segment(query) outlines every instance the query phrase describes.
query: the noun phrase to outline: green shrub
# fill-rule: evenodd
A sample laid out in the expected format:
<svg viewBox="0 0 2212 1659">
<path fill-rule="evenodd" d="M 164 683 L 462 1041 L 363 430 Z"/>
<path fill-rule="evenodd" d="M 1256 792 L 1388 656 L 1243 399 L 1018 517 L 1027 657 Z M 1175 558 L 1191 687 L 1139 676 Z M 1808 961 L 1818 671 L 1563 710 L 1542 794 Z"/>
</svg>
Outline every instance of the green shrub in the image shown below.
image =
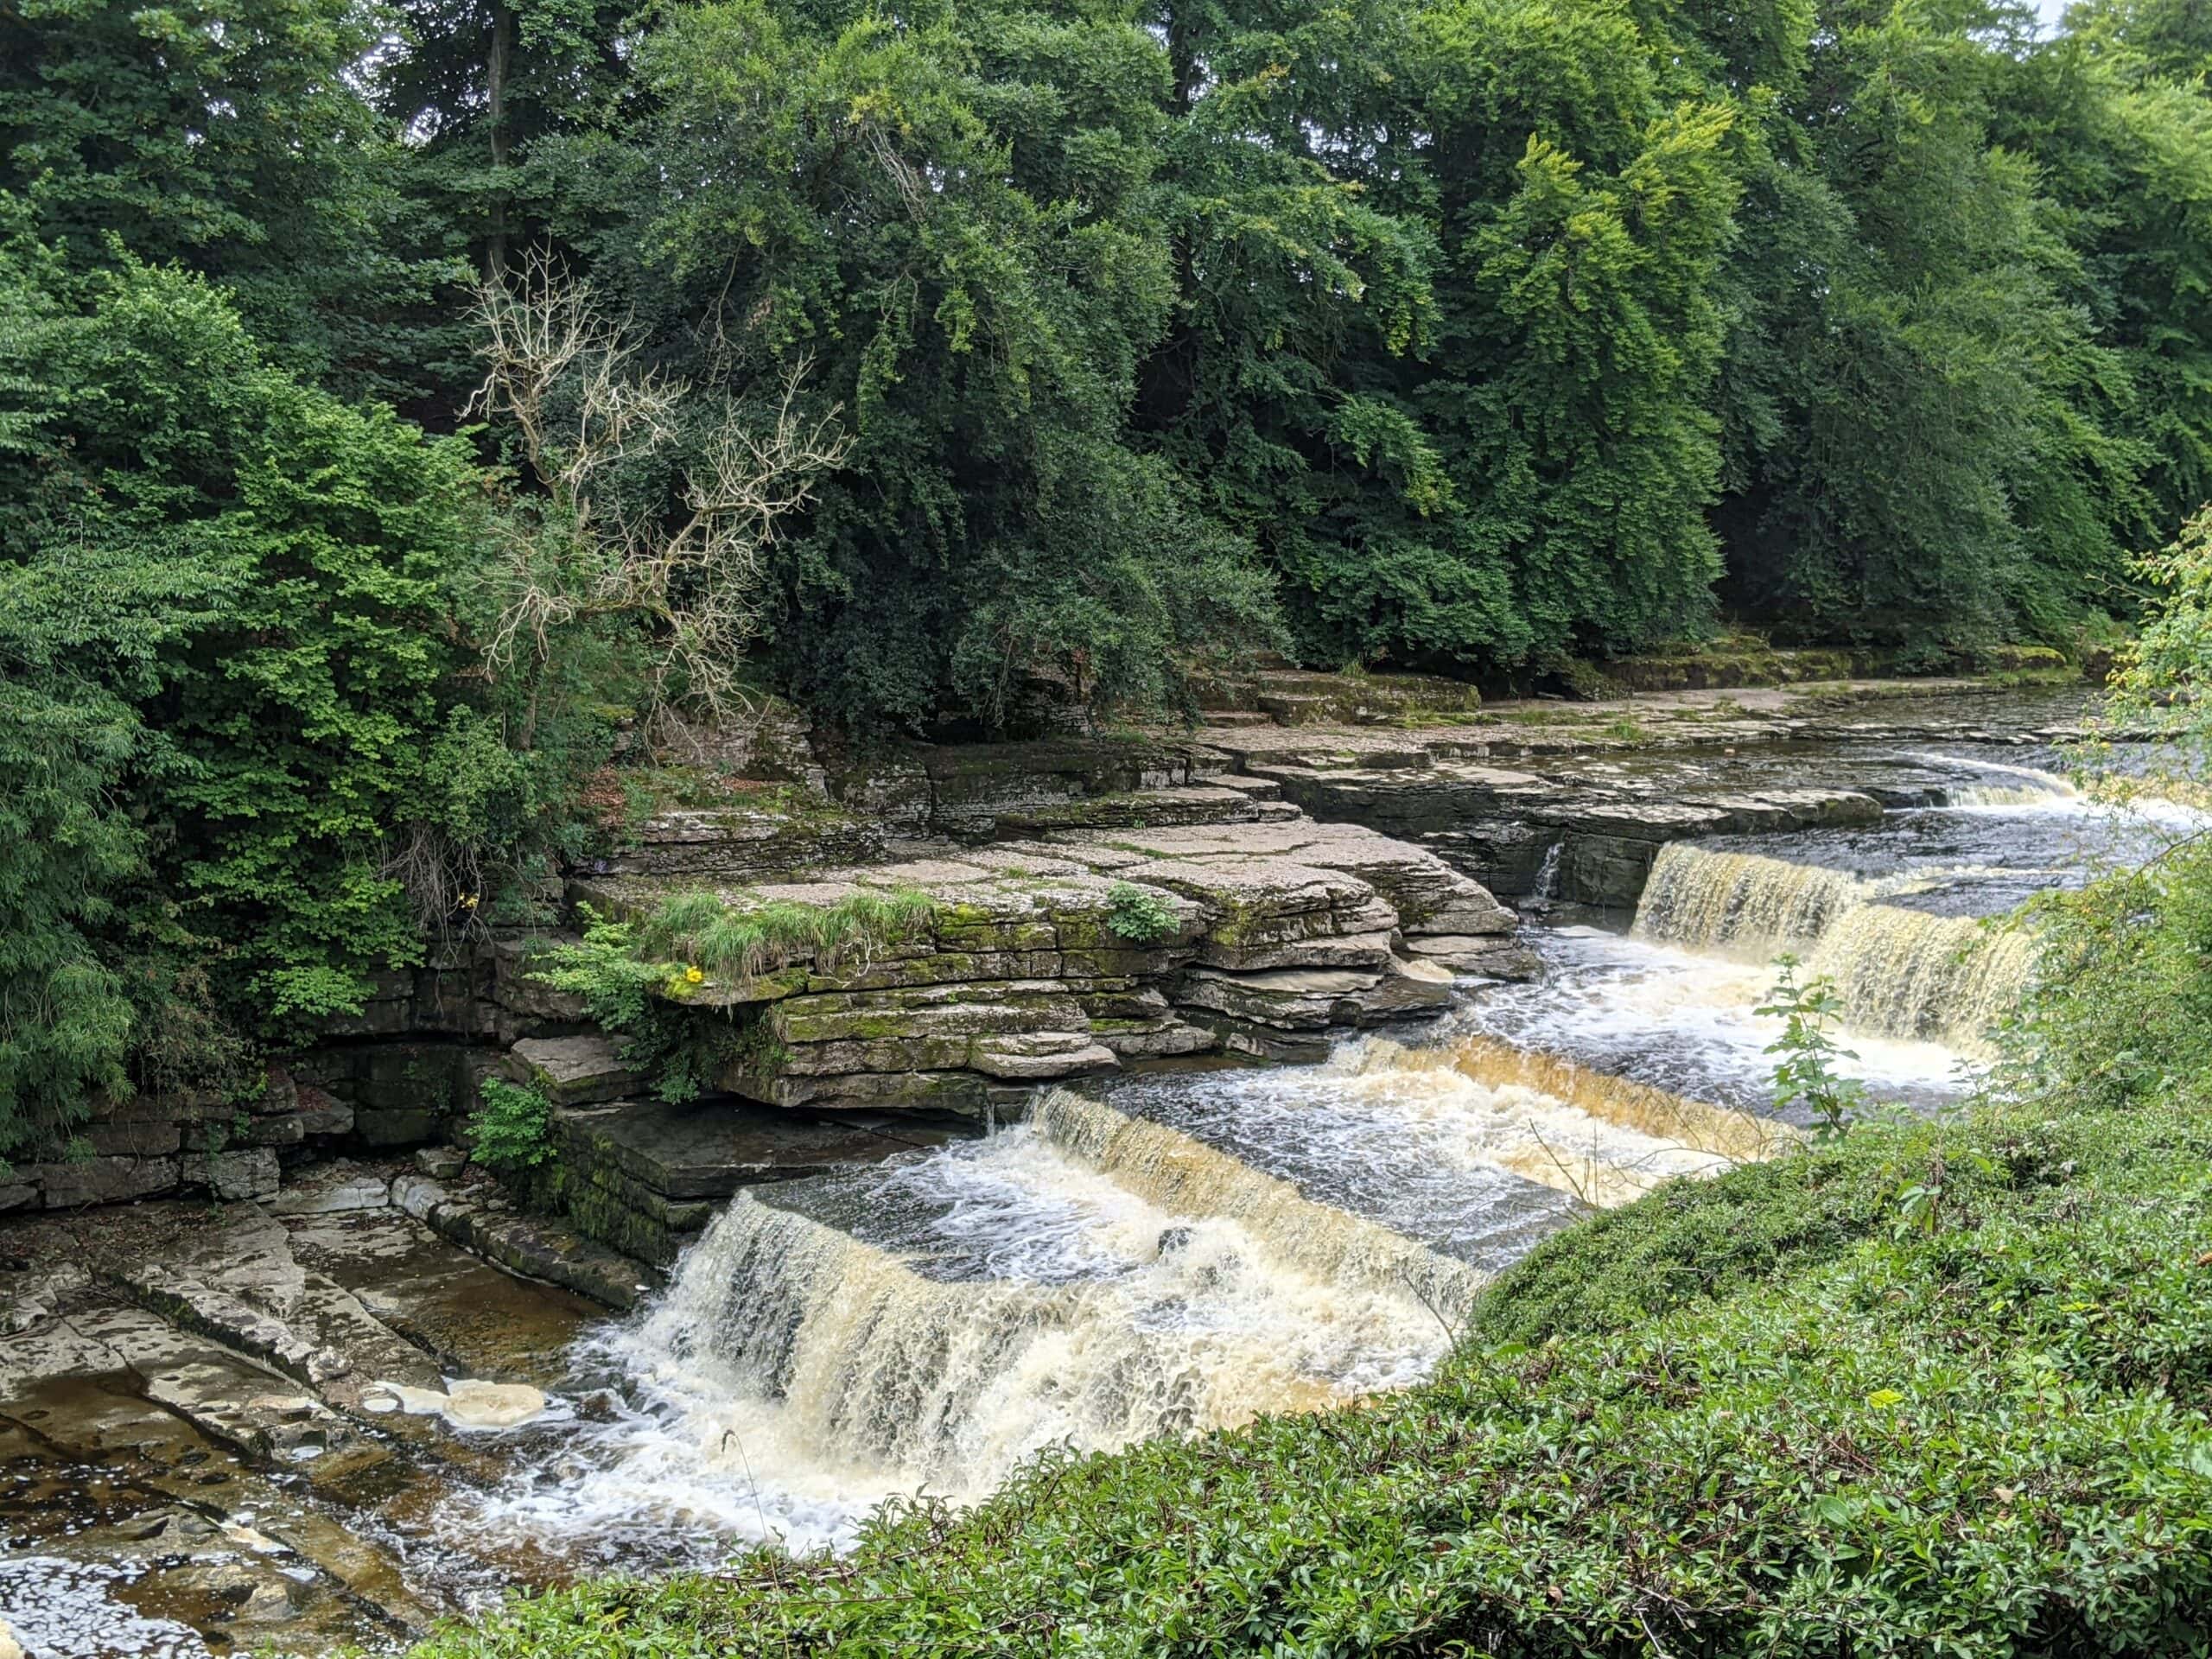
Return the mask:
<svg viewBox="0 0 2212 1659">
<path fill-rule="evenodd" d="M 222 292 L 179 271 L 129 262 L 92 276 L 73 275 L 49 252 L 17 240 L 0 243 L 0 1150 L 56 1142 L 92 1092 L 145 1081 L 218 1084 L 241 1068 L 240 1036 L 292 1039 L 334 1010 L 358 1011 L 376 972 L 418 959 L 422 943 L 388 857 L 387 835 L 417 804 L 453 668 L 442 584 L 473 550 L 476 469 L 463 442 L 429 439 L 387 410 L 346 406 L 272 365 Z M 192 1020 L 167 1019 L 162 1006 L 185 984 L 201 987 Z"/>
<path fill-rule="evenodd" d="M 879 893 L 863 890 L 829 906 L 811 906 L 782 900 L 734 906 L 712 893 L 673 895 L 639 918 L 617 922 L 582 906 L 583 938 L 545 950 L 532 975 L 553 988 L 579 995 L 593 1020 L 624 1039 L 622 1058 L 662 1098 L 680 1102 L 712 1090 L 728 1070 L 766 1062 L 770 1039 L 757 1008 L 691 1005 L 701 991 L 786 967 L 803 957 L 826 970 L 903 939 L 926 924 L 936 906 L 926 895 L 909 890 Z"/>
<path fill-rule="evenodd" d="M 495 1077 L 484 1079 L 480 1088 L 480 1105 L 468 1120 L 472 1158 L 501 1175 L 518 1176 L 541 1166 L 554 1155 L 550 1139 L 550 1104 L 541 1091 Z"/>
<path fill-rule="evenodd" d="M 1152 944 L 1174 932 L 1179 922 L 1175 911 L 1157 892 L 1125 881 L 1116 881 L 1108 891 L 1108 926 L 1118 936 L 1139 946 Z"/>
<path fill-rule="evenodd" d="M 1802 1103 L 1816 1116 L 1816 1134 L 1825 1138 L 1842 1134 L 1852 1116 L 1863 1107 L 1865 1092 L 1862 1083 L 1837 1072 L 1835 1062 L 1858 1058 L 1835 1040 L 1831 1030 L 1842 1018 L 1842 1004 L 1830 979 L 1819 976 L 1802 985 L 1797 979 L 1798 959 L 1786 953 L 1778 959 L 1779 976 L 1767 1003 L 1755 1010 L 1759 1014 L 1783 1018 L 1784 1032 L 1765 1052 L 1780 1057 L 1773 1068 L 1777 1109 Z"/>
</svg>

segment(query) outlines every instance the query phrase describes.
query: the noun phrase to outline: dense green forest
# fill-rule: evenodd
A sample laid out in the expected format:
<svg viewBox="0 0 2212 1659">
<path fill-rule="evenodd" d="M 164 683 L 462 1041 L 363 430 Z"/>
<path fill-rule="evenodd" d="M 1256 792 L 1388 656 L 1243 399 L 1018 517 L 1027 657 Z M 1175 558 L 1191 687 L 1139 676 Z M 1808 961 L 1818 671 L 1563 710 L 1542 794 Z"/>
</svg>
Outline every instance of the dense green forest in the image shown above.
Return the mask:
<svg viewBox="0 0 2212 1659">
<path fill-rule="evenodd" d="M 133 1084 L 223 1088 L 463 911 L 525 918 L 539 877 L 575 842 L 577 788 L 629 726 L 667 737 L 773 688 L 849 733 L 1019 730 L 1041 704 L 1171 710 L 1213 659 L 1256 652 L 1517 683 L 1738 622 L 1937 667 L 1999 641 L 2093 642 L 2133 617 L 2154 550 L 2212 493 L 2212 17 L 2204 0 L 2088 0 L 2047 38 L 2026 10 L 1968 0 L 1389 0 L 930 4 L 893 11 L 804 0 L 612 7 L 584 1 L 5 0 L 0 14 L 0 1155 L 51 1146 L 89 1090 Z"/>
</svg>

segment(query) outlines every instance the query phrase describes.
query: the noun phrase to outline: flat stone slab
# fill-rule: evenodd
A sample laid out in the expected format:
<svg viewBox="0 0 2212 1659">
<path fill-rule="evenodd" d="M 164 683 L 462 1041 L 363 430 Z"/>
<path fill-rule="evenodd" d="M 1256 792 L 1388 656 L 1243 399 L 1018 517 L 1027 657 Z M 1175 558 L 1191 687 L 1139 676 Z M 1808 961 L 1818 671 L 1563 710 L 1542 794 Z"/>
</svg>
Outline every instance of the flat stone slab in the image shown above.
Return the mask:
<svg viewBox="0 0 2212 1659">
<path fill-rule="evenodd" d="M 564 1131 L 588 1139 L 594 1152 L 653 1192 L 677 1200 L 726 1198 L 747 1185 L 802 1178 L 839 1165 L 878 1161 L 895 1154 L 950 1139 L 957 1131 L 867 1113 L 840 1115 L 797 1112 L 743 1102 L 722 1100 L 673 1104 L 651 1100 L 561 1109 L 556 1115 Z"/>
<path fill-rule="evenodd" d="M 342 1163 L 311 1173 L 304 1179 L 292 1184 L 264 1206 L 270 1214 L 284 1217 L 305 1217 L 381 1210 L 390 1206 L 390 1180 L 384 1176 L 360 1173 Z"/>
<path fill-rule="evenodd" d="M 1261 793 L 1211 783 L 1082 798 L 1034 806 L 1003 809 L 996 815 L 997 833 L 1028 835 L 1053 830 L 1175 825 L 1201 825 L 1295 819 L 1302 816 L 1296 805 Z"/>
<path fill-rule="evenodd" d="M 1441 1013 L 1449 1001 L 1450 972 L 1393 962 L 1386 972 L 1375 973 L 1315 969 L 1279 969 L 1236 975 L 1204 968 L 1195 970 L 1183 995 L 1192 1006 L 1255 1024 L 1289 1030 L 1321 1030 L 1331 1027 L 1368 1025 L 1389 1019 Z"/>
<path fill-rule="evenodd" d="M 626 1312 L 665 1281 L 660 1271 L 587 1236 L 562 1221 L 518 1212 L 503 1195 L 486 1187 L 454 1187 L 423 1176 L 402 1176 L 393 1182 L 394 1205 L 442 1236 L 510 1272 L 557 1286 L 605 1306 Z"/>
<path fill-rule="evenodd" d="M 601 862 L 608 873 L 716 875 L 735 879 L 757 879 L 823 865 L 861 862 L 886 855 L 886 829 L 871 817 L 847 813 L 825 801 L 808 798 L 780 806 L 743 806 L 671 810 L 649 818 L 631 835 L 628 844 Z"/>
<path fill-rule="evenodd" d="M 1118 1069 L 1119 1061 L 1116 1052 L 1083 1033 L 1046 1032 L 1019 1033 L 980 1039 L 970 1046 L 969 1067 L 990 1077 L 1010 1080 L 1042 1081 Z"/>
<path fill-rule="evenodd" d="M 505 1065 L 509 1076 L 518 1083 L 538 1088 L 555 1105 L 573 1105 L 619 1099 L 637 1090 L 641 1080 L 620 1062 L 613 1041 L 601 1034 L 523 1040 L 514 1045 Z"/>
</svg>

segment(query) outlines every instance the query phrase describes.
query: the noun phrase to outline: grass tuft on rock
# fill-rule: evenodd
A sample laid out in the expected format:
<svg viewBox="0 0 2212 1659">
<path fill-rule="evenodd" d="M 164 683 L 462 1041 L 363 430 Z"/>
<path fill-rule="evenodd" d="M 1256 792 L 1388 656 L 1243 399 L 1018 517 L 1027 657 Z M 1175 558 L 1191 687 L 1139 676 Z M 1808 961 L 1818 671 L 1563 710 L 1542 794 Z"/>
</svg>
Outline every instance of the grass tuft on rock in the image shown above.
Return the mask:
<svg viewBox="0 0 2212 1659">
<path fill-rule="evenodd" d="M 911 889 L 884 892 L 861 889 L 823 906 L 777 899 L 734 905 L 712 892 L 692 892 L 672 896 L 631 924 L 630 944 L 635 958 L 696 965 L 709 979 L 742 981 L 805 957 L 826 968 L 855 953 L 862 954 L 908 938 L 930 920 L 937 906 L 928 895 Z"/>
</svg>

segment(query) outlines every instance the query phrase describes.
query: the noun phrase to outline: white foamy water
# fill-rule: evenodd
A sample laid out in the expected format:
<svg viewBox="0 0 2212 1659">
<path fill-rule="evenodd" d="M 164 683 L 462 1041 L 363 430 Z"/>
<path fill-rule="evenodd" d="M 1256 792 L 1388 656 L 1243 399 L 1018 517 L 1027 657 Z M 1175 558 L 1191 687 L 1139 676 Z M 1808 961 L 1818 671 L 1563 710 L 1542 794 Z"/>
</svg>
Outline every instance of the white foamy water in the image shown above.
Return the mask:
<svg viewBox="0 0 2212 1659">
<path fill-rule="evenodd" d="M 1938 753 L 1907 751 L 1908 758 L 1946 768 L 1969 769 L 1987 778 L 1991 781 L 1952 786 L 1944 791 L 1948 806 L 1953 810 L 1984 809 L 2009 811 L 2080 810 L 2087 802 L 2075 785 L 2067 779 L 2049 770 L 2005 763 L 1981 757 L 1966 758 Z"/>
<path fill-rule="evenodd" d="M 1173 1132 L 1067 1096 L 1042 1122 L 914 1160 L 899 1179 L 936 1205 L 895 1249 L 750 1194 L 739 1197 L 682 1261 L 669 1292 L 647 1314 L 599 1338 L 597 1360 L 633 1380 L 632 1399 L 613 1422 L 581 1428 L 544 1465 L 485 1501 L 468 1524 L 513 1529 L 558 1554 L 631 1549 L 654 1535 L 699 1534 L 709 1553 L 740 1540 L 773 1540 L 796 1549 L 842 1545 L 887 1497 L 925 1492 L 973 1501 L 1046 1446 L 1100 1451 L 1149 1437 L 1236 1426 L 1262 1412 L 1316 1408 L 1420 1381 L 1446 1348 L 1452 1302 L 1472 1292 L 1475 1275 L 1382 1228 L 1329 1208 Z"/>
<path fill-rule="evenodd" d="M 1770 999 L 1776 972 L 1770 963 L 1690 950 L 1649 939 L 1573 926 L 1535 936 L 1547 968 L 1541 982 L 1489 989 L 1459 1017 L 1470 1026 L 1511 1041 L 1554 1049 L 1588 1065 L 1697 1098 L 1755 1107 L 1770 1099 L 1774 1057 L 1765 1051 L 1782 1031 L 1782 1020 L 1754 1012 Z M 1865 1081 L 1878 1096 L 1931 1103 L 1958 1094 L 1975 1074 L 1974 1062 L 1957 1049 L 1938 1042 L 1853 1032 L 1842 1039 L 1856 1057 L 1839 1062 L 1839 1071 Z"/>
<path fill-rule="evenodd" d="M 1371 1037 L 1346 1046 L 1331 1063 L 1332 1081 L 1347 1096 L 1364 1102 L 1404 1137 L 1404 1152 L 1417 1157 L 1440 1157 L 1462 1168 L 1489 1164 L 1566 1193 L 1592 1207 L 1609 1207 L 1633 1200 L 1669 1179 L 1711 1176 L 1738 1160 L 1729 1151 L 1705 1144 L 1676 1125 L 1656 1126 L 1595 1101 L 1583 1104 L 1538 1086 L 1489 1073 L 1453 1045 L 1410 1046 Z"/>
<path fill-rule="evenodd" d="M 22 1555 L 0 1559 L 0 1617 L 31 1659 L 204 1659 L 208 1649 L 195 1630 L 176 1620 L 143 1616 L 124 1598 L 131 1576 L 120 1568 L 47 1555 Z"/>
<path fill-rule="evenodd" d="M 1826 977 L 1835 985 L 1847 1027 L 1869 1038 L 1938 1041 L 1959 1053 L 1981 1055 L 1986 1033 L 2018 1001 L 2033 969 L 2033 940 L 2021 929 L 1880 902 L 1975 872 L 1923 870 L 1873 880 L 1828 868 L 1677 842 L 1662 849 L 1639 906 L 1634 931 L 1641 938 L 1747 963 L 1764 962 L 1787 951 L 1804 957 L 1803 978 Z"/>
</svg>

